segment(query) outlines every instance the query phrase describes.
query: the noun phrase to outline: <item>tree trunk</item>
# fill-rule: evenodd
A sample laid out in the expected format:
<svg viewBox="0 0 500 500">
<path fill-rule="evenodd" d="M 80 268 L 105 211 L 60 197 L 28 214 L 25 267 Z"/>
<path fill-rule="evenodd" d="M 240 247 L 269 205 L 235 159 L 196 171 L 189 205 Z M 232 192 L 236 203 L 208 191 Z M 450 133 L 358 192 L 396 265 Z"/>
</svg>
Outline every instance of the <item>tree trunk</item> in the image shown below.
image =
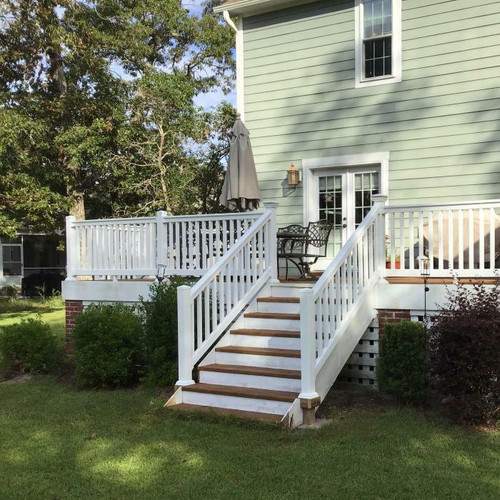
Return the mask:
<svg viewBox="0 0 500 500">
<path fill-rule="evenodd" d="M 75 216 L 79 220 L 85 220 L 85 212 L 84 197 L 83 193 L 74 191 L 70 193 L 72 203 L 72 206 L 70 210 L 70 215 Z"/>
</svg>

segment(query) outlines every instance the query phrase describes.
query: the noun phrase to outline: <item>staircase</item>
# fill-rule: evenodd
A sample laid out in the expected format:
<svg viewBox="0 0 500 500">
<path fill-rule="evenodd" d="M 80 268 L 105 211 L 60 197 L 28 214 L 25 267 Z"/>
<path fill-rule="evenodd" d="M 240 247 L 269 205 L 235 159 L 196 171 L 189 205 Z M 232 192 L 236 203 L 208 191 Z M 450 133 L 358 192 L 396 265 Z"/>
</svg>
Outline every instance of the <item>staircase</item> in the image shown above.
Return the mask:
<svg viewBox="0 0 500 500">
<path fill-rule="evenodd" d="M 198 382 L 192 385 L 182 387 L 182 403 L 178 403 L 179 397 L 174 397 L 166 404 L 178 409 L 195 410 L 208 410 L 224 414 L 281 422 L 289 411 L 301 389 L 299 293 L 301 289 L 312 285 L 279 284 L 270 286 L 251 304 L 241 319 L 236 322 L 227 334 L 197 369 Z"/>
<path fill-rule="evenodd" d="M 374 201 L 373 208 L 332 261 L 316 283 L 284 284 L 277 281 L 275 228 L 272 210 L 265 212 L 244 235 L 193 287 L 181 286 L 178 290 L 179 368 L 178 389 L 166 404 L 181 409 L 201 409 L 281 422 L 292 427 L 305 423 L 312 423 L 317 406 L 326 395 L 376 314 L 374 307 L 375 287 L 384 259 L 383 233 L 375 229 L 384 221 L 381 209 L 386 199 Z M 193 367 L 196 367 L 197 375 L 193 381 Z"/>
</svg>

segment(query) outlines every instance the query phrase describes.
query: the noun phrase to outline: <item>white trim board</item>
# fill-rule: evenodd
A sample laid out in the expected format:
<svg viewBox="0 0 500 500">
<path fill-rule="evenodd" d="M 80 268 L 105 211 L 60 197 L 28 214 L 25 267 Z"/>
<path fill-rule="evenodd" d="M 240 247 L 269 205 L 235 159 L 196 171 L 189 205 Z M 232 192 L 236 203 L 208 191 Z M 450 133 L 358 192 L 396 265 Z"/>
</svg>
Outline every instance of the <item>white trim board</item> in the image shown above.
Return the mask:
<svg viewBox="0 0 500 500">
<path fill-rule="evenodd" d="M 303 221 L 304 225 L 308 223 L 309 217 L 315 209 L 314 205 L 316 200 L 311 191 L 314 187 L 314 176 L 317 171 L 322 170 L 346 169 L 350 168 L 368 166 L 372 165 L 380 167 L 380 194 L 389 196 L 389 166 L 390 152 L 375 152 L 373 153 L 365 153 L 332 157 L 303 159 L 302 162 L 304 189 L 303 204 Z"/>
<path fill-rule="evenodd" d="M 355 13 L 355 37 L 354 41 L 355 51 L 355 88 L 360 88 L 402 82 L 402 0 L 392 0 L 392 75 L 384 77 L 374 78 L 363 80 L 363 46 L 362 27 L 361 0 L 355 0 L 354 15 Z"/>
</svg>

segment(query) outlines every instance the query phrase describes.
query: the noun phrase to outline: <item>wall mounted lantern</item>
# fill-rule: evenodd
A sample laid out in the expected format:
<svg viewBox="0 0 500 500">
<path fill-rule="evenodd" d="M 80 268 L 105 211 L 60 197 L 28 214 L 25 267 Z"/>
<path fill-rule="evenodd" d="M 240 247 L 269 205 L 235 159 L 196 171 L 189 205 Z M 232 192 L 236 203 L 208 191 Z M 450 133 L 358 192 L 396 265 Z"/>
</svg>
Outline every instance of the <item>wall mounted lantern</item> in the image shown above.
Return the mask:
<svg viewBox="0 0 500 500">
<path fill-rule="evenodd" d="M 296 168 L 294 163 L 292 162 L 287 172 L 287 182 L 290 187 L 295 187 L 299 184 L 300 180 L 300 171 Z"/>
</svg>

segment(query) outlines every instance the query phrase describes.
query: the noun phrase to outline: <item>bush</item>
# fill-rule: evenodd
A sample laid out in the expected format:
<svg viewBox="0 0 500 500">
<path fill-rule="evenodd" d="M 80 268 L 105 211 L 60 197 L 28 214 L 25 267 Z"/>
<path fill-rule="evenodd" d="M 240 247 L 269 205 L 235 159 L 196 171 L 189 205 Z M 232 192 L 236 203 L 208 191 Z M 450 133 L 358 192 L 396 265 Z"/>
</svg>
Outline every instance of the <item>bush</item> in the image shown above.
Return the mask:
<svg viewBox="0 0 500 500">
<path fill-rule="evenodd" d="M 62 350 L 56 335 L 52 332 L 48 324 L 44 323 L 39 319 L 30 318 L 19 323 L 3 327 L 0 331 L 0 352 L 2 356 L 2 367 L 8 371 L 13 369 L 24 373 L 41 374 L 52 373 L 56 371 L 60 364 L 62 359 Z"/>
<path fill-rule="evenodd" d="M 463 423 L 484 423 L 500 417 L 500 281 L 494 287 L 475 284 L 472 290 L 467 290 L 464 285 L 457 283 L 454 291 L 448 290 L 448 302 L 436 317 L 433 325 L 431 342 L 433 366 L 436 377 L 436 388 L 456 419 Z"/>
<path fill-rule="evenodd" d="M 74 355 L 76 371 L 77 385 L 83 387 L 108 388 L 129 385 L 139 380 L 143 359 L 143 333 L 140 319 L 135 313 L 134 308 L 122 304 L 104 305 L 90 305 L 81 315 L 76 318 L 76 324 L 73 331 L 74 347 Z"/>
<path fill-rule="evenodd" d="M 142 297 L 140 307 L 144 326 L 146 361 L 147 367 L 145 380 L 155 385 L 169 385 L 177 380 L 178 333 L 177 328 L 177 287 L 190 283 L 185 278 L 172 278 L 171 280 L 153 284 L 150 288 L 150 301 L 145 301 Z"/>
<path fill-rule="evenodd" d="M 427 385 L 426 363 L 427 357 L 427 334 L 425 328 L 419 323 L 408 321 L 403 321 L 399 323 L 390 323 L 386 325 L 384 334 L 380 341 L 380 356 L 377 362 L 377 375 L 381 388 L 397 396 L 402 402 L 415 404 L 423 402 Z"/>
</svg>

